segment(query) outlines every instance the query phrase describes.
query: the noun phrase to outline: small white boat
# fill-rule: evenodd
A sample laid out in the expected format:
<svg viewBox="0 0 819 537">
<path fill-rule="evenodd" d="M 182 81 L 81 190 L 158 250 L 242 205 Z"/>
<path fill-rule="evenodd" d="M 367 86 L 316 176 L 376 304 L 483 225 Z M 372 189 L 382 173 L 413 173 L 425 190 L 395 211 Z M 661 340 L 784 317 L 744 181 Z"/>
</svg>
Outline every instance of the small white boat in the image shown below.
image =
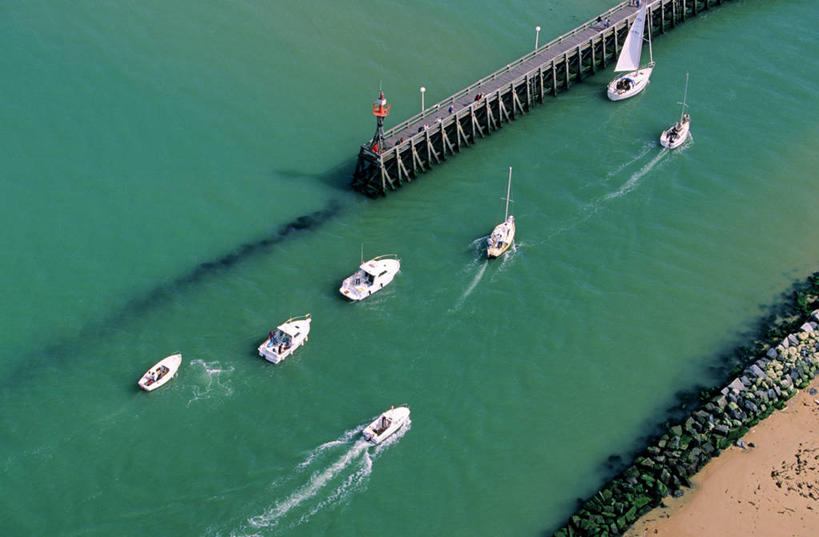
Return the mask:
<svg viewBox="0 0 819 537">
<path fill-rule="evenodd" d="M 182 354 L 175 354 L 166 357 L 150 368 L 142 377 L 138 382 L 138 386 L 145 391 L 152 391 L 166 383 L 175 375 L 181 364 L 182 358 Z"/>
<path fill-rule="evenodd" d="M 363 430 L 362 434 L 366 440 L 375 445 L 379 444 L 396 432 L 409 421 L 410 411 L 408 407 L 392 407 L 381 414 Z"/>
<path fill-rule="evenodd" d="M 687 73 L 683 100 L 681 104 L 682 106 L 680 120 L 676 122 L 662 133 L 660 139 L 661 146 L 671 149 L 678 147 L 684 143 L 689 136 L 690 130 L 690 115 L 685 113 L 688 81 L 688 73 Z"/>
<path fill-rule="evenodd" d="M 259 355 L 268 361 L 275 364 L 280 362 L 292 354 L 297 349 L 308 341 L 308 336 L 310 329 L 311 318 L 309 313 L 303 316 L 295 317 L 289 319 L 270 332 L 269 336 L 258 348 Z"/>
<path fill-rule="evenodd" d="M 650 63 L 644 69 L 639 67 L 642 48 L 643 35 L 645 27 L 646 13 L 646 3 L 644 3 L 638 13 L 625 40 L 619 56 L 614 71 L 619 72 L 628 71 L 627 73 L 612 80 L 607 87 L 608 98 L 613 101 L 624 100 L 640 93 L 648 84 L 654 67 L 653 54 L 651 44 L 651 29 L 649 24 L 648 39 L 650 58 Z"/>
<path fill-rule="evenodd" d="M 383 288 L 391 282 L 400 269 L 400 260 L 393 254 L 379 256 L 361 264 L 359 270 L 344 280 L 339 290 L 342 295 L 351 300 L 356 301 L 362 300 Z"/>
<path fill-rule="evenodd" d="M 514 216 L 508 214 L 508 210 L 510 198 L 512 167 L 510 167 L 507 191 L 505 217 L 503 222 L 499 224 L 494 228 L 487 241 L 487 255 L 490 259 L 499 257 L 510 247 L 514 240 L 516 229 Z"/>
</svg>

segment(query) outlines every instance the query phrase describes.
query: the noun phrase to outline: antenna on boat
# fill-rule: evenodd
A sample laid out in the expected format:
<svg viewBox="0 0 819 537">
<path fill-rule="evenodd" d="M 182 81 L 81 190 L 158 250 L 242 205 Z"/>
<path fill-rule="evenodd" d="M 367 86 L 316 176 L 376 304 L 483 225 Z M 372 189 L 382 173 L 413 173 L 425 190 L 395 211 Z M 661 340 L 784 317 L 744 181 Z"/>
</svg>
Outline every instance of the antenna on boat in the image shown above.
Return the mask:
<svg viewBox="0 0 819 537">
<path fill-rule="evenodd" d="M 684 111 L 686 106 L 687 90 L 689 78 L 689 74 L 687 71 L 686 76 L 686 80 L 684 93 L 684 97 L 682 102 L 677 104 L 682 104 L 681 111 L 681 116 L 680 121 L 682 122 L 684 114 Z"/>
<path fill-rule="evenodd" d="M 361 263 L 359 264 L 363 264 L 363 241 L 361 244 Z"/>
</svg>

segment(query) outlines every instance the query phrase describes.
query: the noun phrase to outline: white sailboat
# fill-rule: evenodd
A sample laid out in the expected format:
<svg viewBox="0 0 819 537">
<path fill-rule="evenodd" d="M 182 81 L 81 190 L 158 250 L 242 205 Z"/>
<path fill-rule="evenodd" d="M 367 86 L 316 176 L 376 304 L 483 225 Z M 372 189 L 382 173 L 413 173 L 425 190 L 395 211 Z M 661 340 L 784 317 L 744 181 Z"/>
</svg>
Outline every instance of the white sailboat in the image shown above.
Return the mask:
<svg viewBox="0 0 819 537">
<path fill-rule="evenodd" d="M 617 101 L 629 98 L 641 92 L 648 84 L 654 65 L 651 43 L 651 29 L 649 23 L 648 38 L 650 61 L 647 67 L 639 68 L 641 55 L 646 16 L 646 4 L 642 5 L 634 21 L 624 43 L 615 68 L 615 72 L 629 71 L 627 73 L 616 78 L 608 84 L 607 89 L 608 98 L 613 101 Z"/>
<path fill-rule="evenodd" d="M 490 259 L 499 257 L 507 250 L 512 243 L 514 239 L 516 229 L 514 216 L 508 214 L 510 197 L 512 168 L 510 166 L 507 190 L 505 216 L 504 221 L 495 227 L 487 241 L 487 255 Z"/>
<path fill-rule="evenodd" d="M 671 149 L 678 147 L 683 144 L 690 134 L 690 118 L 689 114 L 685 113 L 689 74 L 686 72 L 686 81 L 680 119 L 662 133 L 660 139 L 661 146 Z"/>
</svg>

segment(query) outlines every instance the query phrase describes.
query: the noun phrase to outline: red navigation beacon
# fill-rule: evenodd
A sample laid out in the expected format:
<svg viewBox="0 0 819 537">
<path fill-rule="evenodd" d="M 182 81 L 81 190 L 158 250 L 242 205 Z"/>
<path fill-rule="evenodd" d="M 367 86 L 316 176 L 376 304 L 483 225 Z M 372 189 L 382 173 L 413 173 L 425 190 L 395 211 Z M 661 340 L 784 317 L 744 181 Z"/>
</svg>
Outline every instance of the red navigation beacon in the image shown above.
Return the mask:
<svg viewBox="0 0 819 537">
<path fill-rule="evenodd" d="M 378 99 L 373 103 L 372 110 L 377 119 L 377 126 L 376 131 L 370 143 L 370 149 L 373 153 L 378 154 L 384 149 L 384 139 L 383 126 L 384 118 L 388 116 L 391 107 L 384 96 L 383 90 L 380 90 Z"/>
</svg>

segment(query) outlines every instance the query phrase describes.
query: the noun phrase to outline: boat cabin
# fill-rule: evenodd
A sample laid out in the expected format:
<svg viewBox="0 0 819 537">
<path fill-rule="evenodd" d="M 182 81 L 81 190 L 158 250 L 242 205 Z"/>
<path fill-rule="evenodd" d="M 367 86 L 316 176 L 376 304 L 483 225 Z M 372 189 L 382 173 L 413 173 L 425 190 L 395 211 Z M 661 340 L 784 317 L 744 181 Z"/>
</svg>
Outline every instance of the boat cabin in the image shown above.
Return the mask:
<svg viewBox="0 0 819 537">
<path fill-rule="evenodd" d="M 392 419 L 383 414 L 378 424 L 373 431 L 376 435 L 380 435 L 390 427 L 392 423 Z"/>
<path fill-rule="evenodd" d="M 359 269 L 354 273 L 343 281 L 339 290 L 344 296 L 353 300 L 360 300 L 379 290 L 391 282 L 400 268 L 400 263 L 398 259 L 388 258 L 385 256 L 379 256 L 360 265 Z"/>
<path fill-rule="evenodd" d="M 514 216 L 509 216 L 505 222 L 495 227 L 487 241 L 490 248 L 494 247 L 498 248 L 511 242 L 512 227 L 509 225 L 514 223 Z"/>
<path fill-rule="evenodd" d="M 625 77 L 621 77 L 618 81 L 616 85 L 616 89 L 620 91 L 627 91 L 631 89 L 634 84 L 631 78 Z"/>
</svg>

